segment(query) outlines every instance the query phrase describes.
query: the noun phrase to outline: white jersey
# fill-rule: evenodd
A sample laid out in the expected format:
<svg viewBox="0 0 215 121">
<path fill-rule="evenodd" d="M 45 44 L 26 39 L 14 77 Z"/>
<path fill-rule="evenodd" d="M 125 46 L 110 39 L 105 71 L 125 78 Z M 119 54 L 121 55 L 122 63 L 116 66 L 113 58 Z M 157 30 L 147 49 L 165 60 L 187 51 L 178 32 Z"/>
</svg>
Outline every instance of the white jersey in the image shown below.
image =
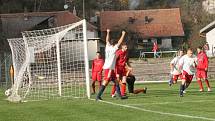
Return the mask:
<svg viewBox="0 0 215 121">
<path fill-rule="evenodd" d="M 185 71 L 190 75 L 194 75 L 195 74 L 195 70 L 196 60 L 194 57 L 195 56 L 189 57 L 186 55 L 185 55 L 182 57 L 181 58 L 179 61 L 179 65 L 182 66 L 182 70 Z"/>
<path fill-rule="evenodd" d="M 170 62 L 173 66 L 173 71 L 172 69 L 171 74 L 176 75 L 182 74 L 181 73 L 181 71 L 179 67 L 179 62 L 181 58 L 181 56 L 178 56 L 176 57 Z"/>
<path fill-rule="evenodd" d="M 111 70 L 115 69 L 116 61 L 116 52 L 118 49 L 118 44 L 114 46 L 110 45 L 111 44 L 106 44 L 105 53 L 105 62 L 103 68 L 104 69 L 111 69 Z"/>
</svg>

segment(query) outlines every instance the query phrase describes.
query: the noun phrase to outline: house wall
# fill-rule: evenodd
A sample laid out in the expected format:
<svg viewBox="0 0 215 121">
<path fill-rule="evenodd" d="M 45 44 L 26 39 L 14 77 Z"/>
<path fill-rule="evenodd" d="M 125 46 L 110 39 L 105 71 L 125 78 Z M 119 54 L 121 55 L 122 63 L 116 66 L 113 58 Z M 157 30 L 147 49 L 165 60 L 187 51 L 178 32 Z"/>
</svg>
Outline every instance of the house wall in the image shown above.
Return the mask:
<svg viewBox="0 0 215 121">
<path fill-rule="evenodd" d="M 203 5 L 204 10 L 211 14 L 214 14 L 215 12 L 215 0 L 206 0 L 202 2 L 202 7 Z"/>
<path fill-rule="evenodd" d="M 162 44 L 158 46 L 160 47 L 158 48 L 164 48 L 167 49 L 165 48 L 172 49 L 172 42 L 171 38 L 162 38 Z"/>
<path fill-rule="evenodd" d="M 96 52 L 100 49 L 99 48 L 98 40 L 96 40 L 88 39 L 88 56 L 89 60 L 91 60 L 95 58 L 95 56 Z M 78 34 L 78 31 L 77 33 L 73 34 L 75 33 L 68 33 L 65 35 L 65 39 L 72 40 L 74 39 L 75 41 L 77 38 L 76 34 Z M 92 31 L 87 30 L 87 38 L 98 38 L 97 33 L 98 32 Z M 74 48 L 73 49 L 77 47 L 75 46 L 80 46 L 75 44 L 82 44 L 84 43 L 80 43 L 74 42 L 73 45 L 72 44 L 70 48 Z M 65 52 L 69 51 L 71 50 L 65 50 Z M 81 36 L 80 36 L 81 38 L 83 37 Z M 83 53 L 80 54 L 83 55 Z M 81 31 L 80 33 L 82 34 Z"/>
<path fill-rule="evenodd" d="M 95 58 L 96 54 L 96 53 L 98 50 L 98 44 L 97 40 L 88 40 L 88 56 L 89 60 L 93 60 Z"/>
<path fill-rule="evenodd" d="M 211 57 L 215 55 L 215 28 L 213 29 L 207 33 L 206 34 L 206 42 L 207 40 L 209 47 L 209 51 L 208 49 L 207 54 L 210 58 Z"/>
<path fill-rule="evenodd" d="M 158 43 L 158 48 L 172 49 L 172 39 L 170 38 L 162 38 L 161 40 L 161 44 Z M 157 38 L 151 38 L 151 43 L 158 42 Z M 136 47 L 139 49 L 145 49 L 143 46 L 139 45 Z M 149 43 L 148 40 L 144 39 L 143 40 L 143 44 L 145 41 L 145 44 Z"/>
</svg>

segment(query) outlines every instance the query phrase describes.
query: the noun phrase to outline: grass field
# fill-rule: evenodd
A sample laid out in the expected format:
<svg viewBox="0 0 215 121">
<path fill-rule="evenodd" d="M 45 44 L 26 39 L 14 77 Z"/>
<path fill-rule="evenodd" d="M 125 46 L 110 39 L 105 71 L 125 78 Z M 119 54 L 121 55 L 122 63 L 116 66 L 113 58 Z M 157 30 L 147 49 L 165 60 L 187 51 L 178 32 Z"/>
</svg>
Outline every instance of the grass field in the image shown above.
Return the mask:
<svg viewBox="0 0 215 121">
<path fill-rule="evenodd" d="M 194 81 L 187 91 L 184 97 L 179 97 L 178 93 L 179 85 L 174 85 L 170 88 L 166 83 L 158 84 L 140 84 L 136 85 L 136 88 L 147 86 L 148 90 L 147 94 L 129 95 L 129 99 L 125 100 L 121 100 L 116 98 L 112 99 L 109 94 L 110 90 L 110 85 L 103 97 L 104 101 L 100 102 L 96 102 L 92 96 L 92 100 L 84 99 L 66 99 L 50 100 L 33 102 L 19 103 L 11 103 L 5 100 L 4 92 L 1 88 L 0 93 L 0 121 L 194 121 L 215 120 L 215 88 L 213 88 L 214 91 L 209 93 L 207 92 L 198 93 L 198 85 Z M 210 84 L 215 86 L 215 80 Z"/>
</svg>

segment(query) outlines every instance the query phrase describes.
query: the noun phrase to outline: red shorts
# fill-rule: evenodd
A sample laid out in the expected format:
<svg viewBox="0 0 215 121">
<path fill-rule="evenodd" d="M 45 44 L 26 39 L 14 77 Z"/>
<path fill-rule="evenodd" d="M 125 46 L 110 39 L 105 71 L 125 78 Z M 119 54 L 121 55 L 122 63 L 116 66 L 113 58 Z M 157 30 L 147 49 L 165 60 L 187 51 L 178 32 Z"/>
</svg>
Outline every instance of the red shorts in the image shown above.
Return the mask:
<svg viewBox="0 0 215 121">
<path fill-rule="evenodd" d="M 188 82 L 191 82 L 193 78 L 193 75 L 189 75 L 186 71 L 183 71 L 182 74 L 182 79 L 183 79 Z"/>
<path fill-rule="evenodd" d="M 182 80 L 182 74 L 178 74 L 180 75 L 173 75 L 172 80 L 173 78 L 173 81 L 177 82 L 178 78 L 181 78 Z"/>
<path fill-rule="evenodd" d="M 107 80 L 108 81 L 116 80 L 116 74 L 115 73 L 114 70 L 104 69 L 104 80 Z M 110 72 L 109 72 L 110 71 Z M 110 73 L 110 74 L 109 74 Z"/>
<path fill-rule="evenodd" d="M 197 69 L 196 76 L 198 78 L 202 78 L 206 79 L 207 77 L 207 71 L 203 70 Z"/>
<path fill-rule="evenodd" d="M 126 76 L 126 71 L 125 66 L 116 66 L 116 77 L 121 77 Z"/>
<path fill-rule="evenodd" d="M 102 77 L 102 73 L 98 72 L 92 72 L 92 80 L 95 81 L 101 81 Z"/>
</svg>

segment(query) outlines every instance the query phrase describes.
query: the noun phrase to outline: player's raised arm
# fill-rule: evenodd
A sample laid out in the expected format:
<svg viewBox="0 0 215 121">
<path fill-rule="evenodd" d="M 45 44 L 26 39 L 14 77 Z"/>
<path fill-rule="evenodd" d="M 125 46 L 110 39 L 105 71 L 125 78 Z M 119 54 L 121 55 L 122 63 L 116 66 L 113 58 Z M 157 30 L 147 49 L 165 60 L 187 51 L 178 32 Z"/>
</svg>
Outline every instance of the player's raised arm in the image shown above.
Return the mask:
<svg viewBox="0 0 215 121">
<path fill-rule="evenodd" d="M 125 31 L 122 31 L 122 34 L 117 44 L 119 47 L 120 45 L 123 41 L 126 33 Z"/>
<path fill-rule="evenodd" d="M 109 44 L 110 37 L 109 33 L 110 35 L 110 29 L 107 29 L 106 42 L 106 44 Z"/>
</svg>

